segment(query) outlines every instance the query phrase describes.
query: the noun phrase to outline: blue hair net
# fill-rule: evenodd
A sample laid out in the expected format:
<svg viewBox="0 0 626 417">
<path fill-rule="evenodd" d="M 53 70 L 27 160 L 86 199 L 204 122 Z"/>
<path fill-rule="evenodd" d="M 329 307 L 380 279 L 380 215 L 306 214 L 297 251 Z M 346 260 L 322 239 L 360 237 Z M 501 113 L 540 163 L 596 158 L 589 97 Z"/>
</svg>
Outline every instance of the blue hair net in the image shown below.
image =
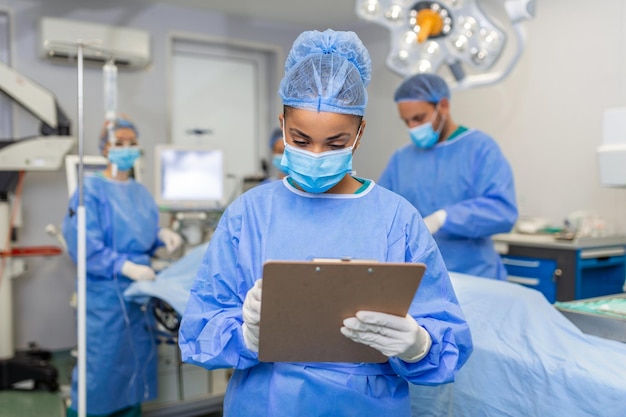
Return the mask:
<svg viewBox="0 0 626 417">
<path fill-rule="evenodd" d="M 403 81 L 396 91 L 394 97 L 395 102 L 408 101 L 423 101 L 431 103 L 437 103 L 444 98 L 450 98 L 450 93 L 448 85 L 444 79 L 437 75 L 428 73 L 417 74 L 410 77 Z"/>
<path fill-rule="evenodd" d="M 363 116 L 368 99 L 366 88 L 369 83 L 371 75 L 371 60 L 368 51 L 354 32 L 327 30 L 323 32 L 315 31 L 304 31 L 295 41 L 285 63 L 285 75 L 280 84 L 279 93 L 285 106 L 322 112 L 330 112 Z"/>
<path fill-rule="evenodd" d="M 270 135 L 269 144 L 270 149 L 273 149 L 274 145 L 278 140 L 282 140 L 283 136 L 283 134 L 282 129 L 278 128 L 275 128 Z"/>
<path fill-rule="evenodd" d="M 137 137 L 139 136 L 138 131 L 135 126 L 132 122 L 126 119 L 121 118 L 117 118 L 114 122 L 113 130 L 116 131 L 117 129 L 126 128 L 132 129 Z M 102 152 L 108 140 L 108 131 L 105 127 L 101 133 L 99 140 L 99 148 L 100 152 Z"/>
</svg>

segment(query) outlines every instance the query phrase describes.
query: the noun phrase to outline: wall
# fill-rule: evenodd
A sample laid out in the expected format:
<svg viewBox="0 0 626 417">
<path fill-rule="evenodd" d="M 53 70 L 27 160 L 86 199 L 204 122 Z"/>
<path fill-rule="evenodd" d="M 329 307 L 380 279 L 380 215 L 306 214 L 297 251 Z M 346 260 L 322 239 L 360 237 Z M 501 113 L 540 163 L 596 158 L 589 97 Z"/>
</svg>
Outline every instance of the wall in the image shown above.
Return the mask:
<svg viewBox="0 0 626 417">
<path fill-rule="evenodd" d="M 626 190 L 603 188 L 599 183 L 595 151 L 601 140 L 603 110 L 624 105 L 626 45 L 622 21 L 626 16 L 625 7 L 620 0 L 603 0 L 601 9 L 581 0 L 538 1 L 536 19 L 527 23 L 528 43 L 521 61 L 508 78 L 500 84 L 454 93 L 452 104 L 456 122 L 487 131 L 499 142 L 513 166 L 521 212 L 526 215 L 545 217 L 558 223 L 570 212 L 580 209 L 594 210 L 622 233 L 626 233 Z M 167 37 L 170 32 L 187 32 L 279 45 L 286 53 L 295 38 L 305 27 L 229 17 L 215 13 L 156 4 L 143 0 L 103 2 L 0 0 L 0 8 L 8 8 L 13 15 L 14 37 L 12 43 L 15 68 L 54 92 L 66 113 L 74 120 L 77 113 L 76 72 L 73 67 L 54 65 L 38 58 L 38 20 L 45 16 L 82 20 L 149 30 L 152 36 L 153 65 L 147 71 L 119 73 L 119 106 L 140 123 L 142 141 L 147 151 L 147 166 L 152 163 L 150 150 L 154 144 L 167 142 L 168 102 L 166 56 Z M 74 314 L 68 303 L 75 281 L 74 265 L 65 256 L 27 260 L 31 271 L 13 281 L 17 347 L 24 347 L 30 340 L 52 349 L 75 345 Z M 390 36 L 385 29 L 356 21 L 338 29 L 355 29 L 372 54 L 373 72 L 369 92 L 370 100 L 366 116 L 368 125 L 354 165 L 359 175 L 377 179 L 393 150 L 408 142 L 408 135 L 397 114 L 391 95 L 402 79 L 384 66 Z M 28 173 L 24 189 L 24 226 L 20 231 L 19 245 L 55 244 L 43 229 L 48 223 L 59 224 L 67 207 L 64 172 L 42 174 Z M 101 70 L 90 68 L 85 73 L 85 125 L 87 154 L 97 152 L 95 134 L 99 130 L 103 113 Z M 39 124 L 20 111 L 16 128 L 18 136 L 31 135 Z M 150 188 L 153 180 L 148 177 L 145 181 Z"/>
</svg>

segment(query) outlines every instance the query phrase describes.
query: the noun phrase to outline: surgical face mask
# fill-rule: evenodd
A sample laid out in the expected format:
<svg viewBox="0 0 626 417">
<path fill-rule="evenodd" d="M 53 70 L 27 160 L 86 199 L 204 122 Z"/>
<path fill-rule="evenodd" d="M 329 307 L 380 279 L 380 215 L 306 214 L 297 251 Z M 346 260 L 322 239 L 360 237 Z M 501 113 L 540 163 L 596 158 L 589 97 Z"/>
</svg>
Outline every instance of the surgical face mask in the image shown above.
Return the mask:
<svg viewBox="0 0 626 417">
<path fill-rule="evenodd" d="M 412 141 L 418 148 L 425 149 L 429 148 L 435 145 L 439 140 L 441 131 L 443 127 L 445 119 L 443 117 L 439 127 L 436 132 L 433 128 L 432 121 L 428 121 L 428 122 L 410 129 L 409 130 L 410 137 Z M 438 111 L 437 109 L 435 113 L 432 118 L 436 118 Z"/>
<path fill-rule="evenodd" d="M 281 162 L 281 166 L 300 187 L 304 190 L 311 193 L 321 193 L 325 192 L 340 182 L 348 173 L 352 172 L 352 153 L 357 140 L 353 143 L 352 147 L 318 153 L 307 151 L 291 145 L 286 142 L 286 135 L 283 135 L 283 140 L 285 144 L 285 150 Z M 361 130 L 360 126 L 356 137 L 359 137 Z M 283 134 L 284 132 L 284 120 L 283 122 Z"/>
<path fill-rule="evenodd" d="M 133 166 L 136 160 L 140 157 L 141 153 L 139 147 L 110 147 L 108 151 L 108 160 L 117 166 L 117 169 L 121 171 L 129 171 Z"/>
</svg>

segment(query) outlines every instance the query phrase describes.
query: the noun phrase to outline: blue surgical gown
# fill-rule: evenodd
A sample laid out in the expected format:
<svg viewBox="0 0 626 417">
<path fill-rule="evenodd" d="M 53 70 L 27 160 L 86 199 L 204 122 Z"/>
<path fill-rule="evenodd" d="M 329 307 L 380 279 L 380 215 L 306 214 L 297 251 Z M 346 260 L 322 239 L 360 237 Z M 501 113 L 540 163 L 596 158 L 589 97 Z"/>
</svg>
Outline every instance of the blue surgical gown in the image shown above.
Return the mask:
<svg viewBox="0 0 626 417">
<path fill-rule="evenodd" d="M 415 206 L 424 218 L 440 209 L 446 210 L 447 216 L 445 223 L 434 235 L 447 267 L 451 271 L 502 280 L 506 279 L 506 271 L 498 254 L 495 250 L 491 235 L 509 232 L 518 218 L 513 177 L 511 168 L 496 142 L 486 134 L 477 130 L 468 130 L 458 136 L 423 151 L 410 143 L 393 154 L 378 183 L 404 197 Z"/>
<path fill-rule="evenodd" d="M 150 313 L 142 310 L 141 305 L 124 300 L 123 293 L 132 281 L 120 273 L 122 265 L 126 260 L 139 264 L 149 265 L 151 255 L 159 244 L 158 237 L 158 208 L 148 190 L 133 180 L 117 181 L 98 176 L 85 177 L 84 188 L 84 204 L 86 216 L 86 306 L 87 314 L 87 410 L 89 414 L 103 415 L 157 397 L 157 354 L 155 338 L 152 332 L 154 321 Z M 63 220 L 63 232 L 71 258 L 77 263 L 77 218 L 78 194 L 74 193 L 70 201 L 68 213 Z M 77 374 L 74 368 L 72 387 L 72 408 L 77 410 Z"/>
<path fill-rule="evenodd" d="M 371 182 L 362 193 L 348 195 L 303 193 L 284 180 L 258 186 L 245 193 L 228 207 L 217 226 L 191 290 L 179 333 L 179 343 L 183 360 L 210 369 L 235 367 L 225 395 L 224 412 L 225 417 L 286 416 L 391 416 L 410 417 L 410 407 L 407 382 L 430 385 L 450 382 L 467 359 L 472 349 L 471 336 L 438 249 L 416 210 L 405 199 Z M 433 343 L 428 356 L 415 363 L 407 363 L 394 357 L 381 364 L 339 363 L 260 363 L 257 354 L 245 348 L 242 332 L 242 305 L 247 293 L 261 276 L 265 260 L 305 260 L 343 257 L 377 260 L 381 262 L 424 262 L 427 270 L 409 312 L 431 335 Z"/>
</svg>

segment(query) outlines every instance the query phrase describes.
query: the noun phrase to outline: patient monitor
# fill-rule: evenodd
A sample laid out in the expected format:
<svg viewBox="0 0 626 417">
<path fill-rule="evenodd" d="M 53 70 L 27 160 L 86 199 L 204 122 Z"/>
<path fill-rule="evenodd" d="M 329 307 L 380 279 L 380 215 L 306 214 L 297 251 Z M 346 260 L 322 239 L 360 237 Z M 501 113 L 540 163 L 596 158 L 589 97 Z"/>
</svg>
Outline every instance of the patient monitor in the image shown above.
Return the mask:
<svg viewBox="0 0 626 417">
<path fill-rule="evenodd" d="M 155 200 L 161 209 L 169 211 L 210 211 L 223 208 L 225 195 L 224 188 L 224 162 L 223 151 L 206 146 L 180 145 L 157 145 L 155 155 Z"/>
</svg>

